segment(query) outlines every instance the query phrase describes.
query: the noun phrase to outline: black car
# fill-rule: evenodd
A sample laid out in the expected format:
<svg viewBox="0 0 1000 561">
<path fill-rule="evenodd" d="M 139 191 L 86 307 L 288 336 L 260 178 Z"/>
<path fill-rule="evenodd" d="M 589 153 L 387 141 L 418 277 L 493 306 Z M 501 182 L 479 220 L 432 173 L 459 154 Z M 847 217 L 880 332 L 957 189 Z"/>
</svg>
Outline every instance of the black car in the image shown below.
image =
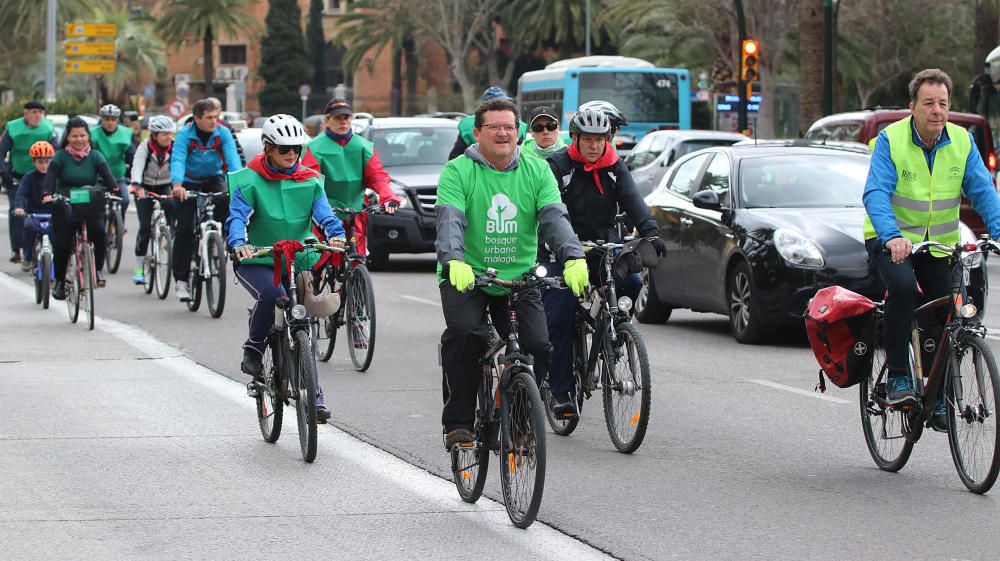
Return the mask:
<svg viewBox="0 0 1000 561">
<path fill-rule="evenodd" d="M 729 315 L 732 335 L 742 343 L 758 342 L 776 327 L 802 322 L 791 314 L 800 313 L 817 289 L 837 284 L 878 300 L 881 290 L 869 264 L 863 242 L 862 227 L 865 214 L 861 199 L 869 165 L 868 150 L 824 146 L 801 142 L 723 147 L 700 151 L 679 159 L 647 199 L 669 253 L 648 273 L 635 311 L 639 320 L 648 323 L 667 321 L 674 307 Z"/>
</svg>

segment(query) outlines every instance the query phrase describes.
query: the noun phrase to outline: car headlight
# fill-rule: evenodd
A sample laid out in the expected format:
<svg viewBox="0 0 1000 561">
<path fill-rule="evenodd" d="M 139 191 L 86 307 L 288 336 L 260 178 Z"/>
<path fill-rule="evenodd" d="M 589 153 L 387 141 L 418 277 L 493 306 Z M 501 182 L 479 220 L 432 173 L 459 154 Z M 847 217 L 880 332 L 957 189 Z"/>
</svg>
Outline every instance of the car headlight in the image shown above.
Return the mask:
<svg viewBox="0 0 1000 561">
<path fill-rule="evenodd" d="M 792 266 L 811 268 L 822 268 L 825 263 L 822 254 L 815 243 L 797 231 L 783 228 L 779 228 L 774 233 L 774 244 L 782 258 Z"/>
<path fill-rule="evenodd" d="M 390 186 L 399 199 L 400 199 L 399 208 L 405 208 L 409 206 L 409 198 L 407 193 L 401 184 L 394 182 L 390 182 Z"/>
</svg>

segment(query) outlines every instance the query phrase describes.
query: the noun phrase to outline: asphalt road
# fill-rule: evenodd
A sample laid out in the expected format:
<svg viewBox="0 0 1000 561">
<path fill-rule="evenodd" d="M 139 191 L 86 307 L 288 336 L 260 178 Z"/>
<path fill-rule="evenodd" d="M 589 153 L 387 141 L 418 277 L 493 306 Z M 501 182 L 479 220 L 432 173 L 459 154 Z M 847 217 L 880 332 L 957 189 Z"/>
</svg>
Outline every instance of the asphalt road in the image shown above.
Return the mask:
<svg viewBox="0 0 1000 561">
<path fill-rule="evenodd" d="M 648 347 L 653 376 L 651 421 L 644 444 L 633 456 L 616 453 L 607 436 L 599 400 L 586 401 L 579 429 L 568 439 L 549 433 L 549 468 L 539 520 L 621 559 L 1000 559 L 1000 501 L 995 493 L 979 497 L 966 491 L 954 470 L 945 435 L 925 432 L 906 468 L 894 475 L 878 470 L 867 453 L 859 420 L 856 389 L 831 388 L 824 397 L 815 393 L 817 365 L 802 337 L 783 337 L 769 345 L 747 346 L 734 342 L 722 316 L 676 311 L 667 325 L 640 325 Z M 437 361 L 437 344 L 444 326 L 433 274 L 433 256 L 392 257 L 392 271 L 374 274 L 379 324 L 374 363 L 366 374 L 353 371 L 345 346 L 338 347 L 330 363 L 319 365 L 320 376 L 337 427 L 431 473 L 450 479 L 449 461 L 440 441 L 441 376 Z M 238 366 L 250 299 L 241 287 L 229 284 L 225 316 L 213 321 L 204 309 L 193 314 L 172 298 L 159 302 L 128 282 L 136 217 L 131 214 L 124 267 L 97 295 L 97 314 L 140 327 L 210 369 L 242 381 Z M 990 304 L 987 324 L 1000 326 L 1000 306 Z M 0 270 L 28 280 L 4 259 Z M 491 480 L 486 495 L 499 499 L 499 483 Z M 26 323 L 34 304 L 24 301 Z M 5 226 L 0 241 L 8 255 Z"/>
</svg>

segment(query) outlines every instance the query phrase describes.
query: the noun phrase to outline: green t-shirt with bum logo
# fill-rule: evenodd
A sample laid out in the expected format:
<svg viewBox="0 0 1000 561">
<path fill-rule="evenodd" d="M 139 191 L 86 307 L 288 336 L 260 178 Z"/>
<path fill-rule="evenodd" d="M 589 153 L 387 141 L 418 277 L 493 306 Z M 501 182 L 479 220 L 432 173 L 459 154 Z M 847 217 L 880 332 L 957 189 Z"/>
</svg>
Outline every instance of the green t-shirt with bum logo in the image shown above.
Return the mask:
<svg viewBox="0 0 1000 561">
<path fill-rule="evenodd" d="M 497 269 L 499 279 L 510 280 L 518 279 L 535 264 L 538 250 L 538 211 L 548 205 L 561 203 L 561 197 L 554 177 L 546 161 L 538 158 L 521 158 L 518 167 L 508 172 L 501 172 L 480 164 L 464 155 L 449 162 L 440 175 L 437 193 L 437 205 L 453 207 L 465 213 L 467 224 L 464 238 L 465 248 L 465 261 L 476 275 L 482 275 L 488 267 Z M 484 291 L 495 296 L 503 293 L 498 287 L 485 287 Z M 443 282 L 440 262 L 438 268 L 439 282 Z"/>
</svg>

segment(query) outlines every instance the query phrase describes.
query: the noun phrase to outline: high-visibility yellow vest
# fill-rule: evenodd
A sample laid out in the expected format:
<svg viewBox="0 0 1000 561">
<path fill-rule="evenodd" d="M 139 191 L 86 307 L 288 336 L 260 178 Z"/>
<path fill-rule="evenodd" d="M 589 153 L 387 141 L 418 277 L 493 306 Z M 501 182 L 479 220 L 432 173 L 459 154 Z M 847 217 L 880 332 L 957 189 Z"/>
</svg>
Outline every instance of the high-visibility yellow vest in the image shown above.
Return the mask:
<svg viewBox="0 0 1000 561">
<path fill-rule="evenodd" d="M 965 167 L 972 144 L 968 134 L 962 127 L 950 123 L 946 124 L 950 143 L 936 151 L 933 172 L 929 169 L 922 148 L 913 142 L 910 121 L 912 117 L 908 117 L 891 125 L 885 129 L 889 142 L 891 158 L 897 172 L 896 190 L 892 198 L 892 206 L 897 225 L 903 236 L 915 243 L 930 240 L 949 245 L 957 244 L 960 240 L 959 215 Z M 864 222 L 864 238 L 869 239 L 878 237 L 870 219 L 867 215 Z"/>
</svg>

